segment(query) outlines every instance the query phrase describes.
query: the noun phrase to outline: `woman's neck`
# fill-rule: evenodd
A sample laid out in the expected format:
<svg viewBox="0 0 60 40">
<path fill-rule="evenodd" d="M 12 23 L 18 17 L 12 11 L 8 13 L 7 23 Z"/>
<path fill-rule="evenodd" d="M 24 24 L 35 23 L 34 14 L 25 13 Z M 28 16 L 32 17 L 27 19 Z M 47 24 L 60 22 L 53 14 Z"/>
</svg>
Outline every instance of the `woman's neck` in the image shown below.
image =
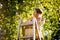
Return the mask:
<svg viewBox="0 0 60 40">
<path fill-rule="evenodd" d="M 35 16 L 36 19 L 40 18 L 38 17 L 40 16 Z"/>
</svg>

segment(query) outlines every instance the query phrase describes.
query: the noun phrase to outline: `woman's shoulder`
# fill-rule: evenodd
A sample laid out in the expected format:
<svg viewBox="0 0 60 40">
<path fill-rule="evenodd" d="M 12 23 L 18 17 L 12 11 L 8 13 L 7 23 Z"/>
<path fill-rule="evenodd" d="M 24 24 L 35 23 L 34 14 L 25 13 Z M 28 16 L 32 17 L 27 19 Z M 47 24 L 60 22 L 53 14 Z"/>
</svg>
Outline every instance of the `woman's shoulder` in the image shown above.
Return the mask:
<svg viewBox="0 0 60 40">
<path fill-rule="evenodd" d="M 42 17 L 38 19 L 41 21 L 44 21 L 46 19 Z"/>
</svg>

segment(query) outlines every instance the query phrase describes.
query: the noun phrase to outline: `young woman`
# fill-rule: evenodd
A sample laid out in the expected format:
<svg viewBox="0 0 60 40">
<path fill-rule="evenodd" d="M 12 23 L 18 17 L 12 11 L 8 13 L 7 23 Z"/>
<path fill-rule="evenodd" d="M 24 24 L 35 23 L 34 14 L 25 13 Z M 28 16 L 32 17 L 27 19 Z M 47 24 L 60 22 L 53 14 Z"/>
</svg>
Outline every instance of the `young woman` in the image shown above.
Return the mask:
<svg viewBox="0 0 60 40">
<path fill-rule="evenodd" d="M 36 40 L 39 40 L 40 39 L 40 40 L 43 40 L 42 32 L 41 32 L 42 26 L 41 26 L 42 25 L 41 22 L 43 22 L 43 23 L 45 22 L 45 19 L 44 18 L 42 18 L 42 11 L 39 8 L 35 8 L 34 13 L 33 13 L 33 17 L 30 20 L 32 21 L 33 18 L 35 21 L 37 21 L 37 24 L 35 25 L 36 27 L 35 27 L 35 37 L 36 37 Z M 41 30 L 38 32 L 39 29 Z M 40 33 L 40 36 L 39 33 Z M 37 27 L 39 27 L 37 28 Z M 38 29 L 38 28 L 40 28 Z M 38 26 L 37 25 L 38 25 Z"/>
</svg>

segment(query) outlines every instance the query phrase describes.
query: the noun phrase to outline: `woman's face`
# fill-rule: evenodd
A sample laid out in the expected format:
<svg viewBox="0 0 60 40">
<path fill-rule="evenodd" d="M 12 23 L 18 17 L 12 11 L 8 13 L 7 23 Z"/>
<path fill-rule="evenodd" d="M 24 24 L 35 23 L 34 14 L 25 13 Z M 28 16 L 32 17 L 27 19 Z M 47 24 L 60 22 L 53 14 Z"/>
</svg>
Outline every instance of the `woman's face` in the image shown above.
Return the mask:
<svg viewBox="0 0 60 40">
<path fill-rule="evenodd" d="M 40 16 L 39 15 L 36 11 L 35 9 L 33 15 L 36 17 Z"/>
</svg>

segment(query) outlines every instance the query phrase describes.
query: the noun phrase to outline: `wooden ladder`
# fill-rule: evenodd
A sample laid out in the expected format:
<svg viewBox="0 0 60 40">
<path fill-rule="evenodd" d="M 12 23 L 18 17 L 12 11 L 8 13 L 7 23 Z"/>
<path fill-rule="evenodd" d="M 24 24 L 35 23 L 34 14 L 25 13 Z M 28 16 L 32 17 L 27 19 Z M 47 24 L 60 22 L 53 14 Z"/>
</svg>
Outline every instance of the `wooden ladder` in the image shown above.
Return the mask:
<svg viewBox="0 0 60 40">
<path fill-rule="evenodd" d="M 35 40 L 35 23 L 34 25 L 33 21 L 24 23 L 20 23 L 23 21 L 19 20 L 18 31 L 18 35 L 17 40 L 23 39 L 24 40 L 26 39 Z M 33 33 L 33 36 L 26 36 L 20 37 L 20 27 L 27 26 L 28 26 L 31 25 L 33 26 L 33 31 L 32 29 Z"/>
</svg>

